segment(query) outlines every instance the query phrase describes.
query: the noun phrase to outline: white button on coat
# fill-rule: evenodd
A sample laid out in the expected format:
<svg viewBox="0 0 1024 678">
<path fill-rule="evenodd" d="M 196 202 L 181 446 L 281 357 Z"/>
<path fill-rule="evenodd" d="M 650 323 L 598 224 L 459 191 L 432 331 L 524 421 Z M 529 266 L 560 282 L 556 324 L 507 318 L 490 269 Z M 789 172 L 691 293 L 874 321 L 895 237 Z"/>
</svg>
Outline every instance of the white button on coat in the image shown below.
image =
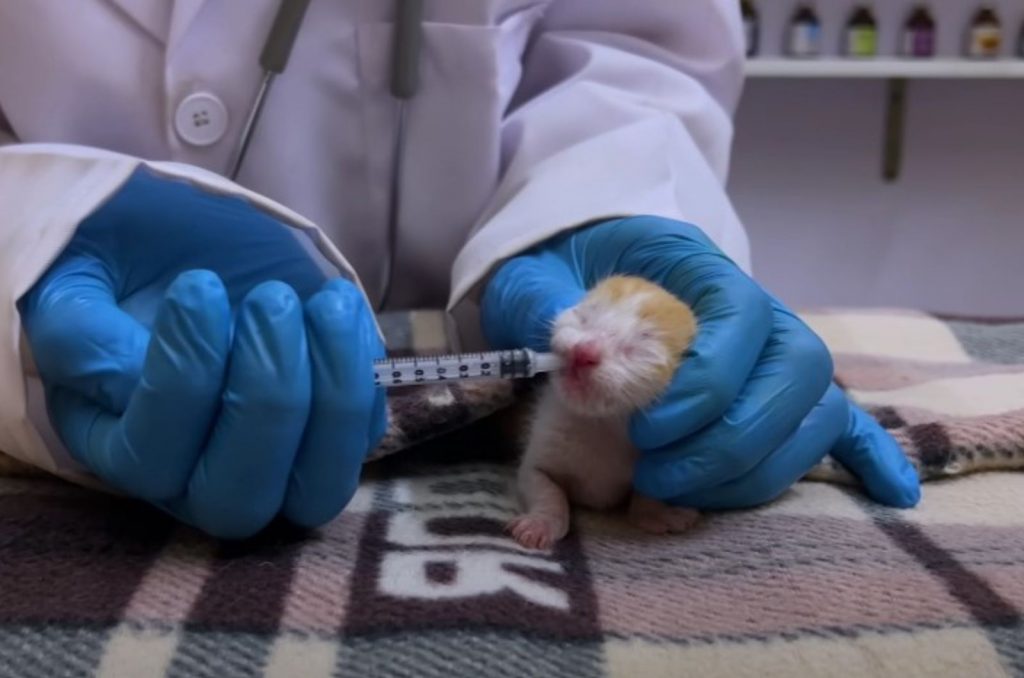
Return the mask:
<svg viewBox="0 0 1024 678">
<path fill-rule="evenodd" d="M 183 141 L 194 146 L 208 146 L 216 143 L 223 138 L 228 126 L 228 112 L 222 101 L 212 94 L 205 92 L 197 92 L 183 99 L 176 109 L 174 124 L 176 132 Z"/>
</svg>

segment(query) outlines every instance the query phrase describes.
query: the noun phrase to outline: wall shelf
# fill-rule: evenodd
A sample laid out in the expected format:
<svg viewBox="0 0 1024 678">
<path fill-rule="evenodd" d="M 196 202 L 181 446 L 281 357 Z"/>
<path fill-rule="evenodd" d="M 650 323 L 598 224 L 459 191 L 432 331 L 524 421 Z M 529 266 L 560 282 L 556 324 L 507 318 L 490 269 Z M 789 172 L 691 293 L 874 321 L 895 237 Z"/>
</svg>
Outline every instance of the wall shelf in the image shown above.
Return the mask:
<svg viewBox="0 0 1024 678">
<path fill-rule="evenodd" d="M 755 57 L 747 60 L 746 74 L 752 78 L 885 78 L 916 79 L 1024 79 L 1024 59 L 1011 59 L 1007 58 L 995 60 L 939 59 L 920 60 L 885 58 L 868 59 L 836 58 L 804 59 L 768 57 Z"/>
<path fill-rule="evenodd" d="M 883 79 L 887 81 L 886 105 L 884 127 L 882 174 L 885 182 L 894 182 L 901 172 L 905 111 L 907 95 L 907 81 L 915 79 L 1024 79 L 1024 59 L 1006 58 L 991 60 L 972 60 L 957 58 L 918 60 L 883 57 L 864 59 L 826 57 L 806 59 L 771 57 L 755 57 L 747 59 L 746 73 L 749 78 L 766 79 L 827 79 L 844 78 Z"/>
</svg>

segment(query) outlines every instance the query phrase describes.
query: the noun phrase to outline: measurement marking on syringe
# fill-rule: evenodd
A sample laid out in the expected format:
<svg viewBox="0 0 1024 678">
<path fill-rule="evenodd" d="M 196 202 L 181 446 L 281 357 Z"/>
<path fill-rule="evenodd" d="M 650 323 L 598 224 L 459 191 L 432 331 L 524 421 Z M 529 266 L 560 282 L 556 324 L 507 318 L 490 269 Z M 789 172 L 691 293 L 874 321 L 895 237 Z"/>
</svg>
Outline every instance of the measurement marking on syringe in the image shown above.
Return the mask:
<svg viewBox="0 0 1024 678">
<path fill-rule="evenodd" d="M 540 354 L 524 349 L 517 350 L 426 356 L 408 356 L 382 359 L 374 361 L 376 385 L 387 387 L 405 384 L 419 384 L 457 379 L 498 378 L 514 379 L 528 377 L 555 369 L 560 365 L 560 361 L 551 354 Z"/>
</svg>

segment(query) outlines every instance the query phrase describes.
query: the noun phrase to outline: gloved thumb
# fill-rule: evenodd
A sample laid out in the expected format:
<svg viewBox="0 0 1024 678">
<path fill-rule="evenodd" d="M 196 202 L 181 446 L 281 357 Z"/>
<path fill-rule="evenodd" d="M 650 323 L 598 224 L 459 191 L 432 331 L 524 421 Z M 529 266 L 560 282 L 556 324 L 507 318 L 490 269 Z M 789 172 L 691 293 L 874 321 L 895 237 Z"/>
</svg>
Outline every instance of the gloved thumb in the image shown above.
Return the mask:
<svg viewBox="0 0 1024 678">
<path fill-rule="evenodd" d="M 25 330 L 40 377 L 48 388 L 60 387 L 84 397 L 115 415 L 123 412 L 139 379 L 149 341 L 149 331 L 118 307 L 109 275 L 100 262 L 86 255 L 77 254 L 61 260 L 23 297 L 19 305 Z"/>
<path fill-rule="evenodd" d="M 837 441 L 831 451 L 833 457 L 862 482 L 867 493 L 876 501 L 884 505 L 897 508 L 910 508 L 917 505 L 921 497 L 920 479 L 917 471 L 910 463 L 898 443 L 882 426 L 859 407 L 851 402 L 849 406 L 849 418 L 846 430 Z"/>
<path fill-rule="evenodd" d="M 519 256 L 503 263 L 488 283 L 481 301 L 481 319 L 484 336 L 493 348 L 500 349 L 527 347 L 537 351 L 548 351 L 553 321 L 562 311 L 577 304 L 586 293 L 583 281 L 573 268 L 556 253 L 543 252 Z"/>
</svg>

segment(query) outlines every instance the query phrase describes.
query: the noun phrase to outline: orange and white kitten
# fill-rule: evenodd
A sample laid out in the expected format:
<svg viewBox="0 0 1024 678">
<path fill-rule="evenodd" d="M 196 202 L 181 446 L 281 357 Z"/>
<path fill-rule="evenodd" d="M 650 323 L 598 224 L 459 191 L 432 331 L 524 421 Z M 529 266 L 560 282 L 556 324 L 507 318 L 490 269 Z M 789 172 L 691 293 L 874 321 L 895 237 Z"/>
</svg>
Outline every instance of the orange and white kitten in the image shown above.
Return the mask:
<svg viewBox="0 0 1024 678">
<path fill-rule="evenodd" d="M 699 516 L 695 510 L 668 506 L 632 491 L 633 468 L 638 452 L 628 438 L 628 420 L 635 411 L 654 402 L 667 387 L 696 333 L 696 319 L 688 306 L 663 288 L 637 276 L 612 276 L 598 283 L 577 305 L 561 313 L 554 321 L 551 349 L 565 360 L 565 368 L 550 375 L 529 418 L 526 447 L 517 472 L 517 488 L 523 513 L 510 522 L 507 528 L 518 543 L 528 548 L 547 549 L 568 534 L 572 504 L 599 510 L 614 509 L 628 500 L 629 521 L 644 531 L 656 533 L 681 532 L 693 526 Z"/>
</svg>

